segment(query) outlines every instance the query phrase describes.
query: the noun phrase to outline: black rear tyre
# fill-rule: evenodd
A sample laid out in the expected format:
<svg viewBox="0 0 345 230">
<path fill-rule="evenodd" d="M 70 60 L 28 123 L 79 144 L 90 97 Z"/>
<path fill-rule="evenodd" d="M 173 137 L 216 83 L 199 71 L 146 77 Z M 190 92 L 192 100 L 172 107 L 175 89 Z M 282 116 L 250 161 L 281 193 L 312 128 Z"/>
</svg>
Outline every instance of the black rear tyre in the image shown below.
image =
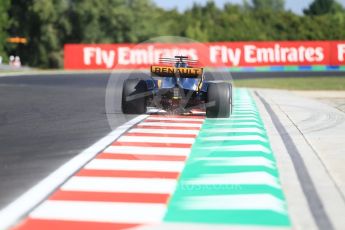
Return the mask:
<svg viewBox="0 0 345 230">
<path fill-rule="evenodd" d="M 229 117 L 232 112 L 232 85 L 229 83 L 223 82 L 221 83 L 210 83 L 208 87 L 207 93 L 206 116 L 209 118 L 229 118 Z"/>
<path fill-rule="evenodd" d="M 147 86 L 145 81 L 137 79 L 126 79 L 123 85 L 122 98 L 122 112 L 125 114 L 142 114 L 146 113 L 147 107 Z"/>
</svg>

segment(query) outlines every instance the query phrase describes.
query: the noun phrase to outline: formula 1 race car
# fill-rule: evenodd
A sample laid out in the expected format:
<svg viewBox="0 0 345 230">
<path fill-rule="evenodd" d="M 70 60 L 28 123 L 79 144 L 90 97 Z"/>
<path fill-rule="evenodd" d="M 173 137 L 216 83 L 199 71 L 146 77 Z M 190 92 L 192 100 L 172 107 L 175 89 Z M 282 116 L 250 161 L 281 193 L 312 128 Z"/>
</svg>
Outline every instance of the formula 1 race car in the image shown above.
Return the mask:
<svg viewBox="0 0 345 230">
<path fill-rule="evenodd" d="M 232 110 L 232 84 L 227 82 L 213 81 L 206 81 L 203 68 L 196 67 L 197 61 L 191 60 L 185 56 L 176 56 L 173 58 L 160 58 L 160 66 L 151 66 L 151 76 L 147 79 L 126 79 L 123 85 L 122 98 L 122 110 L 124 114 L 143 114 L 147 112 L 147 107 L 153 107 L 165 111 L 169 114 L 182 114 L 191 113 L 192 110 L 199 109 L 206 110 L 206 116 L 210 118 L 228 118 Z"/>
</svg>

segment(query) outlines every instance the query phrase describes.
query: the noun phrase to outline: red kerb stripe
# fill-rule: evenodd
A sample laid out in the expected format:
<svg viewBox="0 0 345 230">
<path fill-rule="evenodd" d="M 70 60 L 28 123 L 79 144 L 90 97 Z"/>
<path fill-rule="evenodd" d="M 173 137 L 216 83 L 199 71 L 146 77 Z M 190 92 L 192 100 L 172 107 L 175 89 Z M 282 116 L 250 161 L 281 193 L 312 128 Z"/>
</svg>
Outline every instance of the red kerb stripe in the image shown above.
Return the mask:
<svg viewBox="0 0 345 230">
<path fill-rule="evenodd" d="M 168 143 L 150 143 L 132 142 L 115 142 L 111 145 L 114 146 L 128 146 L 145 147 L 163 147 L 181 148 L 191 148 L 192 144 L 186 144 Z"/>
<path fill-rule="evenodd" d="M 140 136 L 157 137 L 169 137 L 186 138 L 196 138 L 197 135 L 195 134 L 172 134 L 166 133 L 168 134 L 162 133 L 140 133 L 132 132 L 130 133 L 125 133 L 127 134 L 123 136 Z"/>
<path fill-rule="evenodd" d="M 87 169 L 83 169 L 76 173 L 76 176 L 95 177 L 115 177 L 136 178 L 161 178 L 172 179 L 176 179 L 179 177 L 179 173 L 175 172 L 168 172 L 148 171 L 139 171 L 119 170 L 97 170 Z"/>
<path fill-rule="evenodd" d="M 136 127 L 136 128 L 140 128 L 155 129 L 167 129 L 167 130 L 171 129 L 186 130 L 200 130 L 200 127 L 191 127 L 179 126 L 173 127 L 175 126 L 152 126 L 142 125 L 138 124 Z"/>
<path fill-rule="evenodd" d="M 197 124 L 201 124 L 204 122 L 202 121 L 196 121 L 190 120 L 192 121 L 182 120 L 154 120 L 148 119 L 142 122 L 156 122 L 171 123 L 184 123 Z"/>
<path fill-rule="evenodd" d="M 96 230 L 94 229 L 101 230 L 116 230 L 132 228 L 139 226 L 139 224 L 123 223 L 114 223 L 94 222 L 70 221 L 54 220 L 50 220 L 38 219 L 28 218 L 14 228 L 12 230 Z"/>
<path fill-rule="evenodd" d="M 170 118 L 190 118 L 203 119 L 206 117 L 201 115 L 200 116 L 196 115 L 192 116 L 194 115 L 150 115 L 150 117 L 158 117 L 158 118 L 160 117 L 165 118 L 163 117 Z"/>
<path fill-rule="evenodd" d="M 124 154 L 106 153 L 101 153 L 95 158 L 100 159 L 116 159 L 135 160 L 142 160 L 161 161 L 185 161 L 187 157 L 183 156 L 176 156 L 158 155 L 154 155 L 128 154 Z"/>
<path fill-rule="evenodd" d="M 123 193 L 101 192 L 94 192 L 72 191 L 65 191 L 59 190 L 53 194 L 49 199 L 50 200 L 73 201 L 108 202 L 122 202 L 145 203 L 157 203 L 166 204 L 170 196 L 169 194 L 156 194 L 134 193 Z"/>
</svg>

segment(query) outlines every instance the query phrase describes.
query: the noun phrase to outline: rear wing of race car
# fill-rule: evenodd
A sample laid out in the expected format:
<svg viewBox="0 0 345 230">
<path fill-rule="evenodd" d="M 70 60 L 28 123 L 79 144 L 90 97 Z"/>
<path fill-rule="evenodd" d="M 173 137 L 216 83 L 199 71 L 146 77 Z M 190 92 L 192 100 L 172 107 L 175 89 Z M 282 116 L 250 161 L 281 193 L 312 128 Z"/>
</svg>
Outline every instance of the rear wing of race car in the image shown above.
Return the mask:
<svg viewBox="0 0 345 230">
<path fill-rule="evenodd" d="M 163 57 L 159 58 L 159 63 L 162 64 L 173 66 L 174 66 L 178 63 L 185 63 L 186 65 L 194 67 L 199 64 L 199 61 L 197 60 L 193 60 L 191 59 L 187 56 L 176 56 L 173 58 L 165 58 Z"/>
<path fill-rule="evenodd" d="M 192 78 L 198 78 L 203 76 L 203 68 L 196 67 L 199 61 L 195 60 L 191 60 L 188 56 L 176 56 L 173 58 L 163 58 L 163 57 L 159 59 L 159 63 L 162 65 L 156 66 L 151 66 L 151 72 L 153 76 L 166 77 L 171 77 Z"/>
<path fill-rule="evenodd" d="M 154 76 L 163 77 L 172 77 L 191 78 L 197 78 L 202 77 L 203 73 L 203 68 L 181 68 L 162 66 L 151 66 L 151 72 Z"/>
</svg>

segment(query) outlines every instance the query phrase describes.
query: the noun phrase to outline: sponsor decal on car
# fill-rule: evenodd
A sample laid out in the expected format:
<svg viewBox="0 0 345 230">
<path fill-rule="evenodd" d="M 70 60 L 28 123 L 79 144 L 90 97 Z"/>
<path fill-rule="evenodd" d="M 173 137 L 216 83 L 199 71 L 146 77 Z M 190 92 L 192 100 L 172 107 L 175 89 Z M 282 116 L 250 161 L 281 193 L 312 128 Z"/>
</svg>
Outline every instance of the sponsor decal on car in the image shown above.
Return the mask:
<svg viewBox="0 0 345 230">
<path fill-rule="evenodd" d="M 173 76 L 194 77 L 202 76 L 203 70 L 202 68 L 179 68 L 163 66 L 151 66 L 151 72 L 159 76 L 167 76 L 165 77 Z"/>
</svg>

